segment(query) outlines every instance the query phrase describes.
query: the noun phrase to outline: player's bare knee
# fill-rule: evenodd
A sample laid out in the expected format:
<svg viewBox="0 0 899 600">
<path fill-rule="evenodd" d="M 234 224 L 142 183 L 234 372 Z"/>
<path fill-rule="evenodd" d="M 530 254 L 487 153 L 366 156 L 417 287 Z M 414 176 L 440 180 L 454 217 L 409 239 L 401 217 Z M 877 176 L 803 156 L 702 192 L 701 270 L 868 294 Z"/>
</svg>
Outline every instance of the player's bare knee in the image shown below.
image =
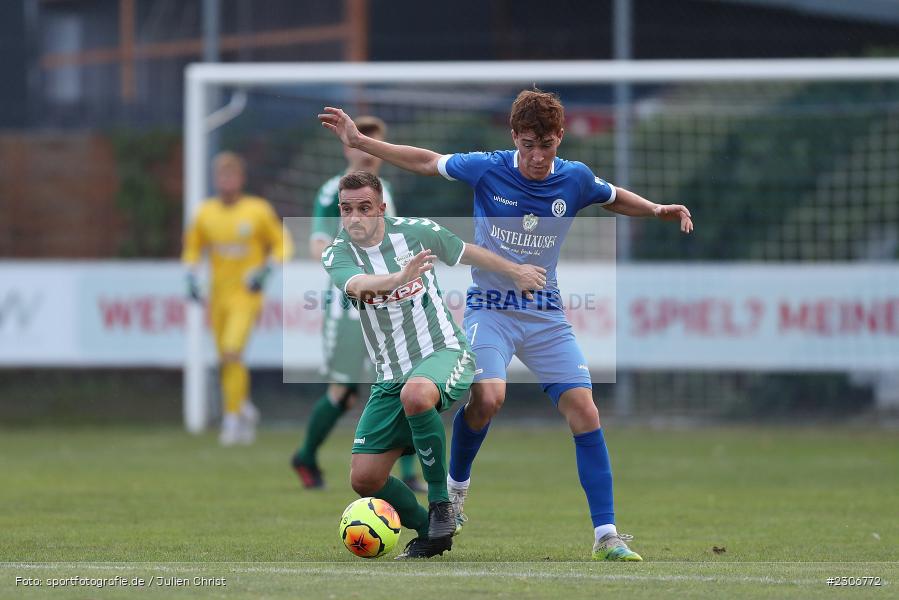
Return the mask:
<svg viewBox="0 0 899 600">
<path fill-rule="evenodd" d="M 489 400 L 486 405 L 488 415 L 491 418 L 497 414 L 503 406 L 505 398 L 505 393 L 496 393 L 489 397 Z"/>
<path fill-rule="evenodd" d="M 466 407 L 466 415 L 470 414 L 473 418 L 486 421 L 482 424 L 484 425 L 497 414 L 500 410 L 504 402 L 505 396 L 505 386 L 489 386 L 476 393 L 472 393 L 471 398 Z"/>
<path fill-rule="evenodd" d="M 433 408 L 436 404 L 434 393 L 436 389 L 433 383 L 429 382 L 425 384 L 410 382 L 405 385 L 401 391 L 400 398 L 402 404 L 406 415 L 413 415 L 421 413 Z"/>
<path fill-rule="evenodd" d="M 380 474 L 358 469 L 352 469 L 350 474 L 351 486 L 355 492 L 361 496 L 371 496 L 383 487 L 386 482 L 386 478 Z"/>
<path fill-rule="evenodd" d="M 564 408 L 560 405 L 560 409 L 563 413 L 567 421 L 572 432 L 576 434 L 594 430 L 600 427 L 600 424 L 598 411 L 591 397 L 577 402 L 568 403 Z"/>
<path fill-rule="evenodd" d="M 225 351 L 221 353 L 220 360 L 222 364 L 228 364 L 239 363 L 241 360 L 241 355 L 239 351 Z"/>
<path fill-rule="evenodd" d="M 418 394 L 409 394 L 401 396 L 401 400 L 406 415 L 412 415 L 419 414 L 426 411 L 432 407 L 427 398 Z"/>
<path fill-rule="evenodd" d="M 346 394 L 348 391 L 348 387 L 342 384 L 336 383 L 332 383 L 328 385 L 327 394 L 331 403 L 337 405 Z"/>
<path fill-rule="evenodd" d="M 598 410 L 594 403 L 591 402 L 580 407 L 579 408 L 579 414 L 582 421 L 594 423 L 598 426 L 599 422 L 599 415 Z"/>
<path fill-rule="evenodd" d="M 332 405 L 346 410 L 353 407 L 358 394 L 349 386 L 337 383 L 331 383 L 328 387 L 327 392 L 328 398 Z"/>
</svg>

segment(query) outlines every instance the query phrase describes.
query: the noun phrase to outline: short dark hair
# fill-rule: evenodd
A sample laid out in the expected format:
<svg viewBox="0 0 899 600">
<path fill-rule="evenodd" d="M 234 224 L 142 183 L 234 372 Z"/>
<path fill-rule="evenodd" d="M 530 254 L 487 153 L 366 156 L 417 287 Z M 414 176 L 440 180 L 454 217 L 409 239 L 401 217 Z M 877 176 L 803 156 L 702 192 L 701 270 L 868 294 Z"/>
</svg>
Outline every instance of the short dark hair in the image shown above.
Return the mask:
<svg viewBox="0 0 899 600">
<path fill-rule="evenodd" d="M 367 115 L 356 117 L 355 121 L 357 128 L 363 135 L 369 136 L 376 135 L 381 138 L 386 138 L 387 126 L 383 120 L 375 116 Z"/>
<path fill-rule="evenodd" d="M 356 171 L 344 175 L 340 180 L 338 186 L 338 192 L 342 191 L 346 189 L 352 190 L 361 189 L 367 187 L 372 188 L 377 194 L 380 199 L 383 195 L 383 190 L 381 182 L 379 178 L 371 173 L 364 171 Z"/>
<path fill-rule="evenodd" d="M 562 130 L 564 123 L 564 108 L 559 98 L 556 94 L 543 91 L 535 87 L 533 89 L 521 91 L 511 106 L 510 123 L 513 131 L 520 133 L 524 131 L 532 131 L 540 138 L 556 133 Z"/>
</svg>

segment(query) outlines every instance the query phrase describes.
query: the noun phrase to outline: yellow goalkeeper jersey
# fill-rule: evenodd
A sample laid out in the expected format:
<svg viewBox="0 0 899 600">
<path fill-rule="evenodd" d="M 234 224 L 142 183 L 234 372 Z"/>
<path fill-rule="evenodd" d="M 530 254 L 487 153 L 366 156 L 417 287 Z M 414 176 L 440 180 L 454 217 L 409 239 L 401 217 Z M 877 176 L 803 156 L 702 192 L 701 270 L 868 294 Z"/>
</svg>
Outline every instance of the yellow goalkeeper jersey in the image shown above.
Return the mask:
<svg viewBox="0 0 899 600">
<path fill-rule="evenodd" d="M 283 232 L 281 222 L 269 203 L 263 198 L 245 195 L 232 205 L 226 205 L 217 198 L 208 199 L 203 203 L 185 236 L 182 260 L 186 265 L 196 265 L 205 250 L 209 252 L 212 279 L 211 292 L 213 296 L 239 290 L 246 289 L 246 279 L 252 271 L 264 265 L 269 257 L 280 263 L 289 259 L 293 252 L 293 245 L 289 234 Z"/>
</svg>

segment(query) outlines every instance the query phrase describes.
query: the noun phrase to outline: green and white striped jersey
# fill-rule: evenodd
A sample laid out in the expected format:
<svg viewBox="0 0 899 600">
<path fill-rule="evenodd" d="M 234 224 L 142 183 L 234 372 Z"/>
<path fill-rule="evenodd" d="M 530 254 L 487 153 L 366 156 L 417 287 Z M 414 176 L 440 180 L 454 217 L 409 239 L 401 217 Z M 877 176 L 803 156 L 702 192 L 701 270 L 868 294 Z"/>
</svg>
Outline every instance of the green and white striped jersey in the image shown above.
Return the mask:
<svg viewBox="0 0 899 600">
<path fill-rule="evenodd" d="M 351 299 L 359 310 L 364 339 L 369 354 L 376 367 L 378 382 L 402 378 L 412 371 L 419 362 L 434 352 L 446 348 L 470 350 L 467 340 L 455 323 L 442 297 L 434 269 L 412 281 L 407 282 L 388 294 L 365 300 Z M 353 277 L 365 274 L 387 274 L 400 271 L 414 255 L 428 248 L 443 262 L 452 266 L 457 265 L 464 251 L 464 242 L 453 233 L 427 218 L 385 217 L 384 239 L 379 245 L 367 248 L 353 244 L 347 233 L 342 230 L 322 255 L 322 263 L 335 285 L 345 293 L 347 284 Z"/>
</svg>

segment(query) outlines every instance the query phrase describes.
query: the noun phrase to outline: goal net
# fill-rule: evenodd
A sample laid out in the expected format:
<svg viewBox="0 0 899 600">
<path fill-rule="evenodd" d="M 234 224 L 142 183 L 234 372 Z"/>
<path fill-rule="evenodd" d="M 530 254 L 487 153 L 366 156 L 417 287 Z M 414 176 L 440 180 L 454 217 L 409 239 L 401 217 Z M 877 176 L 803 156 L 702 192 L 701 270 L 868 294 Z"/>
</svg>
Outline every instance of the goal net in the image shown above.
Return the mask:
<svg viewBox="0 0 899 600">
<path fill-rule="evenodd" d="M 315 119 L 323 106 L 342 106 L 350 115 L 373 114 L 388 122 L 388 140 L 445 153 L 512 148 L 507 114 L 517 92 L 533 86 L 559 93 L 567 111 L 561 157 L 586 163 L 597 175 L 659 203 L 686 203 L 695 217 L 696 232 L 682 236 L 675 225 L 650 219 L 618 219 L 617 355 L 619 372 L 626 374 L 627 410 L 649 414 L 736 415 L 792 408 L 847 410 L 864 403 L 889 402 L 896 383 L 888 374 L 899 362 L 899 287 L 895 269 L 899 255 L 899 60 L 571 62 L 558 63 L 244 64 L 193 65 L 187 70 L 185 105 L 186 221 L 210 190 L 208 158 L 215 149 L 237 150 L 248 161 L 248 189 L 269 199 L 281 215 L 289 218 L 299 261 L 310 261 L 307 245 L 314 196 L 322 183 L 346 169 L 342 147 Z M 413 175 L 385 164 L 381 174 L 391 184 L 398 214 L 442 218 L 471 218 L 471 189 L 462 184 Z M 201 314 L 191 309 L 185 374 L 185 417 L 189 430 L 200 430 L 205 423 L 208 386 L 204 372 L 215 360 L 204 341 Z M 615 235 L 598 235 L 597 219 L 576 218 L 563 248 L 562 260 L 586 270 L 609 256 Z M 589 207 L 578 216 L 612 216 L 600 207 Z M 596 394 L 601 401 L 616 394 L 614 388 Z M 586 315 L 585 332 L 600 315 Z"/>
</svg>

